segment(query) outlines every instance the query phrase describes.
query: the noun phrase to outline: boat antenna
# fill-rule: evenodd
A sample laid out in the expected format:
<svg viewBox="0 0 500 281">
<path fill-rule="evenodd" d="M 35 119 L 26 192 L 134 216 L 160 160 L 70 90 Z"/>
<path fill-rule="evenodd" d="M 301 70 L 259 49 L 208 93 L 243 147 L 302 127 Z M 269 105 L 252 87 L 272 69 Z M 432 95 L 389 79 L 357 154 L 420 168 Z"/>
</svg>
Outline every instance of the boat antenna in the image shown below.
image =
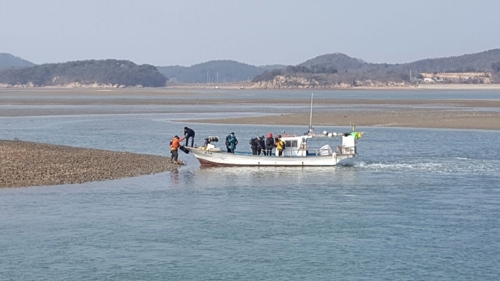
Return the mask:
<svg viewBox="0 0 500 281">
<path fill-rule="evenodd" d="M 311 102 L 310 113 L 310 117 L 309 132 L 312 133 L 312 117 L 313 101 L 313 93 L 311 93 Z"/>
</svg>

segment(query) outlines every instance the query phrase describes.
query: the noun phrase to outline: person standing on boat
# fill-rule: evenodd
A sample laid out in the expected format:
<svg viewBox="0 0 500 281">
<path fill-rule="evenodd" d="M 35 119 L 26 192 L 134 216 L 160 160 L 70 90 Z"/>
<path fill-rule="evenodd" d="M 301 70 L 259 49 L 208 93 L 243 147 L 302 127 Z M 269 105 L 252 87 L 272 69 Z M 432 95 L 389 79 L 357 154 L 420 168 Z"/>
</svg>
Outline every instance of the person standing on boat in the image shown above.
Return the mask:
<svg viewBox="0 0 500 281">
<path fill-rule="evenodd" d="M 231 134 L 230 134 L 226 136 L 225 145 L 226 145 L 227 153 L 230 153 L 231 152 L 230 148 L 229 139 L 231 138 Z"/>
<path fill-rule="evenodd" d="M 261 154 L 265 156 L 266 155 L 265 138 L 263 134 L 259 139 L 258 137 L 257 150 L 257 155 L 261 155 Z"/>
<path fill-rule="evenodd" d="M 192 148 L 194 144 L 195 132 L 194 130 L 187 127 L 184 127 L 184 134 L 186 141 L 185 147 L 186 146 L 188 146 L 189 139 L 191 138 L 191 146 Z"/>
<path fill-rule="evenodd" d="M 234 132 L 232 132 L 229 136 L 228 142 L 229 146 L 229 153 L 234 153 L 236 146 L 238 143 L 238 141 L 235 136 Z"/>
<path fill-rule="evenodd" d="M 278 135 L 277 139 L 276 140 L 276 149 L 279 157 L 281 157 L 283 155 L 283 151 L 285 148 L 285 143 L 281 139 L 281 135 Z"/>
<path fill-rule="evenodd" d="M 272 150 L 275 146 L 275 144 L 272 133 L 268 133 L 268 137 L 266 138 L 265 143 L 266 153 L 264 153 L 268 156 L 271 156 L 272 154 Z"/>
<path fill-rule="evenodd" d="M 252 138 L 249 142 L 250 146 L 251 144 L 252 155 L 259 155 L 257 154 L 258 148 L 259 137 L 254 137 L 256 138 Z"/>
<path fill-rule="evenodd" d="M 178 150 L 180 146 L 180 142 L 186 137 L 179 138 L 176 134 L 170 143 L 171 147 L 171 161 L 175 163 L 178 163 Z"/>
</svg>

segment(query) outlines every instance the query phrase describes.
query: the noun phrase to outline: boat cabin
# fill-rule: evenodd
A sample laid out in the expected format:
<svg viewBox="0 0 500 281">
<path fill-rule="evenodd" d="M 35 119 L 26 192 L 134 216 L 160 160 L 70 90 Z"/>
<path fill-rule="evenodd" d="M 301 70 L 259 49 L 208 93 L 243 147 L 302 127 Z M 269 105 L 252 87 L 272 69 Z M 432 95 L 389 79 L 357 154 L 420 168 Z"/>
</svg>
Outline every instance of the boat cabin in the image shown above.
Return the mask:
<svg viewBox="0 0 500 281">
<path fill-rule="evenodd" d="M 328 144 L 323 145 L 319 148 L 308 148 L 307 140 L 314 137 L 310 135 L 296 136 L 288 136 L 286 135 L 280 139 L 285 143 L 285 148 L 283 152 L 283 156 L 288 157 L 320 156 L 331 155 L 336 152 L 337 154 L 348 155 L 352 155 L 356 154 L 356 150 L 355 139 L 351 134 L 342 134 L 342 144 L 337 147 L 336 151 Z"/>
<path fill-rule="evenodd" d="M 283 156 L 293 157 L 302 156 L 307 156 L 308 152 L 307 143 L 307 139 L 312 137 L 307 135 L 301 136 L 287 136 L 286 134 L 283 138 L 282 136 L 281 139 L 285 144 L 285 148 L 283 152 Z"/>
</svg>

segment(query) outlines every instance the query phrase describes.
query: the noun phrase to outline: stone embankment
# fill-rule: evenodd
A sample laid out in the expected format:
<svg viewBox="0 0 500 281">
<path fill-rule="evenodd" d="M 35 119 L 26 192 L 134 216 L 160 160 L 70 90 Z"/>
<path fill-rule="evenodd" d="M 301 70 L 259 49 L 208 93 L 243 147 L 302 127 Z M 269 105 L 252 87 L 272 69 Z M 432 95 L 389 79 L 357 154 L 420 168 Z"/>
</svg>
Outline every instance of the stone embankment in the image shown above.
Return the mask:
<svg viewBox="0 0 500 281">
<path fill-rule="evenodd" d="M 78 148 L 66 146 L 17 141 L 0 140 L 0 187 L 18 187 L 80 183 L 86 182 L 107 180 L 151 174 L 167 171 L 177 171 L 178 165 L 171 163 L 168 157 L 101 150 L 96 149 Z"/>
</svg>

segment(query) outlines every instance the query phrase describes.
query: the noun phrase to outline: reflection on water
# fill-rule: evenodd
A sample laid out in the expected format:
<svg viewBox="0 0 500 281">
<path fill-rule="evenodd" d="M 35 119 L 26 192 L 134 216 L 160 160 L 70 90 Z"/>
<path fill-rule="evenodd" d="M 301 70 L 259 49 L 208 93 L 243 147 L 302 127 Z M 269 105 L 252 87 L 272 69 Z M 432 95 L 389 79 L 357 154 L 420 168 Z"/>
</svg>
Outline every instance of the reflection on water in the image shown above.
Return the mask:
<svg viewBox="0 0 500 281">
<path fill-rule="evenodd" d="M 233 185 L 237 186 L 264 187 L 275 187 L 300 186 L 306 188 L 310 185 L 325 184 L 333 183 L 345 185 L 352 185 L 356 180 L 357 170 L 349 167 L 290 167 L 286 168 L 280 167 L 202 167 L 197 171 L 188 173 L 186 176 L 191 179 L 195 176 L 198 184 L 204 183 L 205 187 L 229 186 Z"/>
</svg>

